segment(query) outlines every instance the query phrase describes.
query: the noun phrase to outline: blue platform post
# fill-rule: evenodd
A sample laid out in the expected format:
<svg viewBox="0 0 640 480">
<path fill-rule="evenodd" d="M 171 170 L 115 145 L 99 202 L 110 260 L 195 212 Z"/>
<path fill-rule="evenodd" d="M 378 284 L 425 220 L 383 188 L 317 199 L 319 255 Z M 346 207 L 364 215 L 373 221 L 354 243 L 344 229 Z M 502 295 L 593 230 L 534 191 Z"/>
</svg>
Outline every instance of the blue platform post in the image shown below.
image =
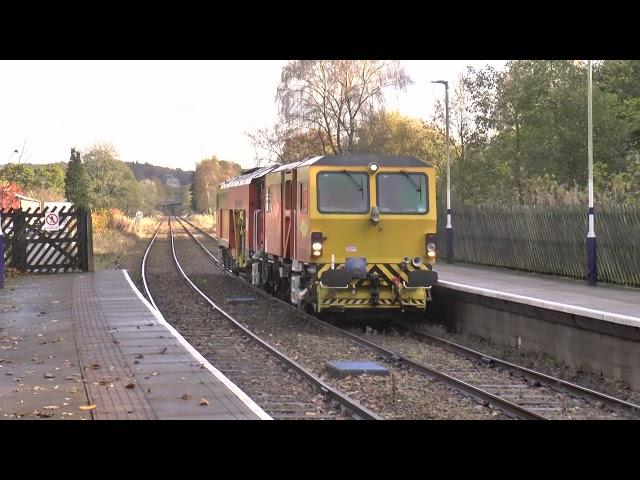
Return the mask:
<svg viewBox="0 0 640 480">
<path fill-rule="evenodd" d="M 446 256 L 447 262 L 452 263 L 454 255 L 453 248 L 453 230 L 451 218 L 451 209 L 447 209 L 447 225 L 445 230 L 446 248 Z"/>
<path fill-rule="evenodd" d="M 446 250 L 446 259 L 448 263 L 452 263 L 454 255 L 453 254 L 453 233 L 451 203 L 450 161 L 449 144 L 449 106 L 448 85 L 448 81 L 444 80 L 437 80 L 430 82 L 442 84 L 445 86 L 445 113 L 446 133 L 445 145 L 446 165 L 446 178 L 447 182 L 446 187 L 447 207 L 447 220 L 445 232 Z"/>
<path fill-rule="evenodd" d="M 597 285 L 597 242 L 594 230 L 591 227 L 586 240 L 587 258 L 587 279 L 589 285 Z M 589 208 L 589 222 L 592 226 L 594 222 L 594 217 L 593 208 Z"/>
<path fill-rule="evenodd" d="M 591 61 L 588 61 L 588 199 L 589 203 L 588 208 L 588 222 L 589 226 L 586 240 L 587 260 L 587 277 L 588 285 L 596 286 L 597 282 L 597 246 L 595 230 L 595 216 L 594 203 L 593 180 L 593 133 L 592 110 L 592 70 Z"/>
</svg>

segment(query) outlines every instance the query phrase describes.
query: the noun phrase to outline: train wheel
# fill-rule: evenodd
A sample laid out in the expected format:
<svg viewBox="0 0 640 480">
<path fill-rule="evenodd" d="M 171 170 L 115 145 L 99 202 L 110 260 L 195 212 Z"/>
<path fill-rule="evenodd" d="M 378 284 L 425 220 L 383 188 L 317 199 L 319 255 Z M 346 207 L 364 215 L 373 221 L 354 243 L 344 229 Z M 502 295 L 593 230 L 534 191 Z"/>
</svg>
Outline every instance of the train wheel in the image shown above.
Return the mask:
<svg viewBox="0 0 640 480">
<path fill-rule="evenodd" d="M 260 264 L 261 271 L 260 280 L 260 287 L 266 291 L 269 291 L 269 267 L 267 259 L 261 259 Z"/>
</svg>

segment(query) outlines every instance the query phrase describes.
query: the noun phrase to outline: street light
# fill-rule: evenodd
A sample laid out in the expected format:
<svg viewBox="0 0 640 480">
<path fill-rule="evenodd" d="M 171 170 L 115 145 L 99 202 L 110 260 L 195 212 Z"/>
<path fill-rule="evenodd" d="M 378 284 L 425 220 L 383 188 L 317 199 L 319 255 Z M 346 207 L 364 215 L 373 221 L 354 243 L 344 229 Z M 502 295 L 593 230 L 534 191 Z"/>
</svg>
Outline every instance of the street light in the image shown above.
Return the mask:
<svg viewBox="0 0 640 480">
<path fill-rule="evenodd" d="M 448 81 L 444 80 L 431 81 L 431 83 L 437 83 L 445 85 L 445 104 L 446 126 L 446 161 L 447 165 L 446 169 L 447 175 L 447 221 L 445 233 L 446 243 L 446 254 L 447 262 L 451 263 L 453 259 L 453 231 L 451 214 L 450 181 L 450 167 L 449 144 L 449 112 L 448 89 Z"/>
<path fill-rule="evenodd" d="M 595 286 L 597 281 L 597 263 L 596 236 L 594 226 L 595 221 L 594 206 L 593 183 L 593 133 L 592 110 L 592 69 L 591 62 L 589 59 L 588 64 L 588 175 L 589 205 L 588 209 L 589 227 L 586 240 L 587 254 L 587 276 L 588 284 Z"/>
</svg>

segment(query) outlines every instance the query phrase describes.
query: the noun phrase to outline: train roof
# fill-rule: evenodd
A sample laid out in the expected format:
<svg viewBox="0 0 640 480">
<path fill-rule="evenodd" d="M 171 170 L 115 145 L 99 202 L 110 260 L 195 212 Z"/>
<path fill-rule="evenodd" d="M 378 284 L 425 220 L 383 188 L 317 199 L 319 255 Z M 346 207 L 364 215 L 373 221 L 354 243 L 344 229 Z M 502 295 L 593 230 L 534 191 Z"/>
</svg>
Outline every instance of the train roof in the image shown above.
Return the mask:
<svg viewBox="0 0 640 480">
<path fill-rule="evenodd" d="M 224 189 L 234 187 L 250 184 L 252 180 L 263 176 L 271 171 L 281 166 L 278 164 L 273 164 L 263 167 L 250 169 L 241 175 L 227 180 L 220 185 L 220 189 Z"/>
<path fill-rule="evenodd" d="M 383 167 L 409 167 L 432 166 L 431 164 L 422 161 L 414 157 L 406 156 L 390 156 L 370 154 L 350 154 L 348 155 L 329 155 L 317 156 L 306 160 L 284 164 L 273 164 L 262 167 L 258 167 L 247 170 L 244 174 L 227 180 L 220 185 L 220 189 L 225 189 L 250 184 L 253 180 L 261 177 L 269 173 L 294 169 L 311 165 L 322 166 L 367 166 L 371 163 L 374 162 Z"/>
<path fill-rule="evenodd" d="M 422 161 L 417 158 L 408 156 L 390 156 L 370 154 L 351 154 L 347 155 L 328 155 L 316 157 L 302 162 L 299 166 L 315 165 L 338 166 L 367 166 L 374 161 L 380 166 L 400 167 L 427 166 L 432 166 L 431 164 Z"/>
</svg>

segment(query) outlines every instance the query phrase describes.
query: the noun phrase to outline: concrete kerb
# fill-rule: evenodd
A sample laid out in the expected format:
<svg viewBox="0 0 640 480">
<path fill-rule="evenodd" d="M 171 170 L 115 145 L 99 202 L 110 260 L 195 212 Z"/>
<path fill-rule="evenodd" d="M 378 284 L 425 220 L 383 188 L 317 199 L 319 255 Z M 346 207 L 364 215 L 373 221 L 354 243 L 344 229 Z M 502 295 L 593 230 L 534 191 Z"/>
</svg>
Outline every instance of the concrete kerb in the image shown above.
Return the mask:
<svg viewBox="0 0 640 480">
<path fill-rule="evenodd" d="M 592 318 L 599 320 L 640 328 L 640 318 L 581 307 L 554 302 L 531 297 L 478 287 L 452 282 L 439 280 L 437 285 L 452 289 L 499 299 L 507 301 L 521 303 L 536 307 L 559 311 L 575 315 Z"/>
</svg>

